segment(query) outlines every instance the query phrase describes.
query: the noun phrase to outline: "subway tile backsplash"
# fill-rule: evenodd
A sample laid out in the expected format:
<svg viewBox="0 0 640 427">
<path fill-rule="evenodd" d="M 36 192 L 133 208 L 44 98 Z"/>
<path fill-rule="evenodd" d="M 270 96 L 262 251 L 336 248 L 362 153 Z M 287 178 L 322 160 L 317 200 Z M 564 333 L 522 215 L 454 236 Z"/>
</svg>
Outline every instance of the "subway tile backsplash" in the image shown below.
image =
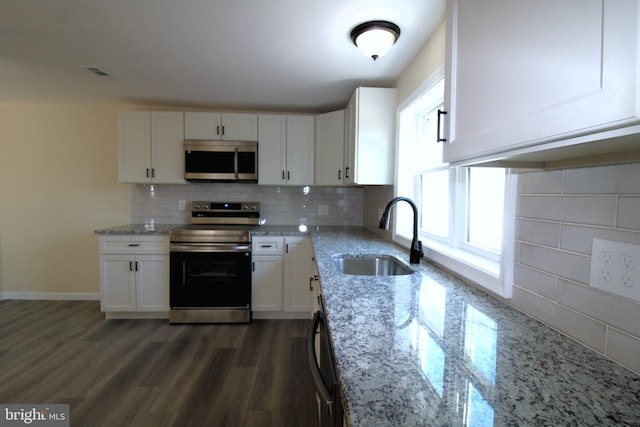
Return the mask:
<svg viewBox="0 0 640 427">
<path fill-rule="evenodd" d="M 185 224 L 190 222 L 189 203 L 195 200 L 218 201 L 249 201 L 261 203 L 261 217 L 268 225 L 362 225 L 362 214 L 363 188 L 353 187 L 259 186 L 255 184 L 192 183 L 183 185 L 132 185 L 132 218 L 135 223 Z M 179 211 L 179 204 L 182 199 L 188 205 L 185 211 Z"/>
<path fill-rule="evenodd" d="M 589 282 L 592 240 L 598 238 L 640 244 L 640 164 L 623 165 L 524 173 L 519 176 L 516 227 L 514 282 L 514 298 L 507 303 L 635 371 L 640 374 L 640 303 L 633 301 L 590 287 Z"/>
</svg>

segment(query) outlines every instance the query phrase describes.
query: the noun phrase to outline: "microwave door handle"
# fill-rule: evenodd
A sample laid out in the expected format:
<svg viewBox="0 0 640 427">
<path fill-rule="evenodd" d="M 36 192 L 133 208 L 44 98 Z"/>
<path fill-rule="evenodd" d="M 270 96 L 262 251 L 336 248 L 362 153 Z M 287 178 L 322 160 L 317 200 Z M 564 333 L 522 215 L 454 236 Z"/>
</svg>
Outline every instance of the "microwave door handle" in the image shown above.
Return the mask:
<svg viewBox="0 0 640 427">
<path fill-rule="evenodd" d="M 238 167 L 239 148 L 237 146 L 235 149 L 234 162 L 234 167 L 235 177 L 237 180 L 239 176 Z"/>
</svg>

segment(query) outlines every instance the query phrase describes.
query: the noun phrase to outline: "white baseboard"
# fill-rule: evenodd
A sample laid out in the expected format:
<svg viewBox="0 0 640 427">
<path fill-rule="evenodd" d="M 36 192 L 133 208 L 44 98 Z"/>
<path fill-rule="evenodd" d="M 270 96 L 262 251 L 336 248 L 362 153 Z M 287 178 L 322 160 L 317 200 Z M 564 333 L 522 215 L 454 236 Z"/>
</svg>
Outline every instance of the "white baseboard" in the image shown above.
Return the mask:
<svg viewBox="0 0 640 427">
<path fill-rule="evenodd" d="M 100 300 L 100 293 L 77 293 L 55 292 L 5 292 L 0 293 L 0 300 L 4 299 L 5 300 Z"/>
</svg>

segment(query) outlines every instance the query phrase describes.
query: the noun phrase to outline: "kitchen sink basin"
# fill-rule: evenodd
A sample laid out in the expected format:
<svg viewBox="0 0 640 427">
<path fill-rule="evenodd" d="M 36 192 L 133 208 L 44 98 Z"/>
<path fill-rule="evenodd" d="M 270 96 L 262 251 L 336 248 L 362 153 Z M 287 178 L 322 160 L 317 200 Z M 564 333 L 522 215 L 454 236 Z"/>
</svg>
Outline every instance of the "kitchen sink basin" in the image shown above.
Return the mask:
<svg viewBox="0 0 640 427">
<path fill-rule="evenodd" d="M 414 271 L 394 257 L 389 255 L 337 255 L 333 257 L 333 261 L 337 269 L 344 274 L 355 275 L 382 276 L 407 275 L 414 273 Z"/>
</svg>

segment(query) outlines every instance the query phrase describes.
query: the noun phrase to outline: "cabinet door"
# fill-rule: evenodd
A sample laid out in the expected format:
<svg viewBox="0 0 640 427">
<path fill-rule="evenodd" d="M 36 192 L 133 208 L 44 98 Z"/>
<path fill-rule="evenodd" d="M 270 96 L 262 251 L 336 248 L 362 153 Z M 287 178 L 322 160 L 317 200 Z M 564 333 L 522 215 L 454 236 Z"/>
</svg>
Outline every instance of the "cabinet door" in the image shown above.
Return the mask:
<svg viewBox="0 0 640 427">
<path fill-rule="evenodd" d="M 630 125 L 638 122 L 638 17 L 638 2 L 633 0 L 568 0 L 560 2 L 549 0 L 522 2 L 495 0 L 478 2 L 473 0 L 448 0 L 447 5 L 447 46 L 445 108 L 448 112 L 447 142 L 444 146 L 444 160 L 448 162 L 462 161 L 518 148 L 538 146 L 543 143 Z"/>
<path fill-rule="evenodd" d="M 282 256 L 254 256 L 252 262 L 253 267 L 252 276 L 252 311 L 282 311 L 282 295 L 283 265 Z"/>
<path fill-rule="evenodd" d="M 247 141 L 258 141 L 258 120 L 256 114 L 245 114 L 223 113 L 221 118 L 222 120 L 222 140 Z"/>
<path fill-rule="evenodd" d="M 293 312 L 309 312 L 311 307 L 311 300 L 310 279 L 312 276 L 312 266 L 313 248 L 309 237 L 285 237 L 285 274 L 283 290 L 284 294 L 283 299 L 284 311 Z"/>
<path fill-rule="evenodd" d="M 101 302 L 101 311 L 136 311 L 136 288 L 135 259 L 133 256 L 121 255 L 100 255 L 100 262 Z"/>
<path fill-rule="evenodd" d="M 285 178 L 286 158 L 286 115 L 259 115 L 259 164 L 258 173 L 259 177 L 258 182 L 261 185 L 284 185 L 286 182 Z"/>
<path fill-rule="evenodd" d="M 184 176 L 184 155 L 183 144 L 184 138 L 183 113 L 179 112 L 151 112 L 152 181 L 155 183 L 185 183 Z"/>
<path fill-rule="evenodd" d="M 169 270 L 170 264 L 169 259 L 169 255 L 139 255 L 135 257 L 136 264 L 136 279 L 137 301 L 136 307 L 138 311 L 169 311 Z"/>
<path fill-rule="evenodd" d="M 355 184 L 355 166 L 356 132 L 357 121 L 356 111 L 356 107 L 358 91 L 356 90 L 352 96 L 345 110 L 344 148 L 344 166 L 343 175 L 345 184 Z"/>
<path fill-rule="evenodd" d="M 315 128 L 315 120 L 314 116 L 296 116 L 288 115 L 287 120 L 286 143 L 287 141 L 286 158 L 287 171 L 286 176 L 288 185 L 314 185 L 314 150 Z"/>
<path fill-rule="evenodd" d="M 351 142 L 355 144 L 354 156 L 355 162 L 353 173 L 355 184 L 362 185 L 392 185 L 394 181 L 395 149 L 395 121 L 397 104 L 396 89 L 363 87 L 358 89 L 357 101 L 355 105 L 355 140 Z"/>
<path fill-rule="evenodd" d="M 316 116 L 315 129 L 315 185 L 324 185 L 331 186 L 343 184 L 344 146 L 345 120 L 345 109 Z"/>
<path fill-rule="evenodd" d="M 184 112 L 184 139 L 195 140 L 221 140 L 221 127 L 222 125 L 220 113 L 202 112 Z"/>
<path fill-rule="evenodd" d="M 118 113 L 119 182 L 142 183 L 150 182 L 151 168 L 151 132 L 150 113 L 146 111 L 129 111 Z"/>
</svg>

